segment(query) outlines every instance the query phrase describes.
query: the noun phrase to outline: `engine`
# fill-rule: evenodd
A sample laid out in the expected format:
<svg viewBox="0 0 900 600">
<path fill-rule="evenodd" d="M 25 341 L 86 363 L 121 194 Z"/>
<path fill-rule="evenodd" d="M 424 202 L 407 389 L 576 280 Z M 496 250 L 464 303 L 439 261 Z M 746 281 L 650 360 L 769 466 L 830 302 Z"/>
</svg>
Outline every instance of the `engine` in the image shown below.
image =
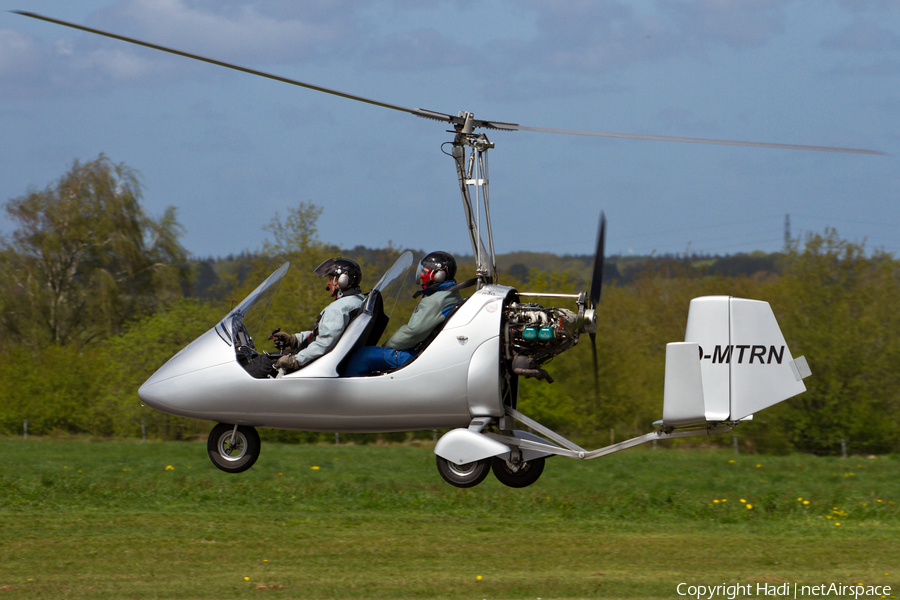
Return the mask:
<svg viewBox="0 0 900 600">
<path fill-rule="evenodd" d="M 552 307 L 545 308 L 537 304 L 512 302 L 505 307 L 503 329 L 504 337 L 503 346 L 504 358 L 514 374 L 546 380 L 552 383 L 552 377 L 540 366 L 552 358 L 575 345 L 578 341 L 581 330 L 577 313 L 567 309 Z"/>
</svg>

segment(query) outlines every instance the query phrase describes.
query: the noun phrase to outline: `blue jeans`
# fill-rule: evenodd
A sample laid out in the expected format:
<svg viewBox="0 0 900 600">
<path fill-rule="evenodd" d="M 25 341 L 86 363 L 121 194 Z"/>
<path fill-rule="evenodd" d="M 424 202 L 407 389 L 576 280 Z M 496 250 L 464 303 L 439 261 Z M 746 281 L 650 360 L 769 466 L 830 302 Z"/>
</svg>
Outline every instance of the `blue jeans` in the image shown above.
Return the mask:
<svg viewBox="0 0 900 600">
<path fill-rule="evenodd" d="M 355 351 L 348 363 L 344 373 L 345 377 L 365 376 L 377 371 L 384 371 L 400 367 L 411 361 L 415 357 L 414 353 L 404 350 L 398 350 L 376 346 L 364 346 Z"/>
</svg>

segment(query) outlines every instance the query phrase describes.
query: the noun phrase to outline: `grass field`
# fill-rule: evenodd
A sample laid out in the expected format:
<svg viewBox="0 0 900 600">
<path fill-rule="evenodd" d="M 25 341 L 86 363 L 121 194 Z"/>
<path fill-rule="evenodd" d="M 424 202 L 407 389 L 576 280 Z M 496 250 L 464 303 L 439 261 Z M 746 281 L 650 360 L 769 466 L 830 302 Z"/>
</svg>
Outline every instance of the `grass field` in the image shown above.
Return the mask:
<svg viewBox="0 0 900 600">
<path fill-rule="evenodd" d="M 888 598 L 900 596 L 900 458 L 735 455 L 731 452 L 640 448 L 592 461 L 549 459 L 543 477 L 532 487 L 515 491 L 490 478 L 476 488 L 462 490 L 446 485 L 435 470 L 432 448 L 407 446 L 324 446 L 268 444 L 264 441 L 260 461 L 240 476 L 221 473 L 210 464 L 203 443 L 104 442 L 0 439 L 0 598 L 597 598 L 680 598 L 677 585 L 750 584 L 746 597 L 764 596 L 763 588 L 785 584 L 893 586 Z"/>
</svg>

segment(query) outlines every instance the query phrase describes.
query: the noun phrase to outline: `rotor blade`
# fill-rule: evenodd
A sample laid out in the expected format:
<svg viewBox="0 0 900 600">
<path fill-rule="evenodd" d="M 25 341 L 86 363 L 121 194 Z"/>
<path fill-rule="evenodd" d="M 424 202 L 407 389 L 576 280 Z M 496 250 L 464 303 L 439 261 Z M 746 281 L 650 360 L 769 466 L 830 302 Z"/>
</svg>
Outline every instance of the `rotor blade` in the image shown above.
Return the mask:
<svg viewBox="0 0 900 600">
<path fill-rule="evenodd" d="M 594 262 L 589 295 L 592 309 L 598 305 L 600 299 L 605 255 L 605 242 L 606 220 L 605 214 L 601 211 Z"/>
<path fill-rule="evenodd" d="M 521 131 L 630 139 L 757 147 L 766 148 L 886 155 L 884 152 L 861 149 L 755 142 L 633 134 L 557 129 L 532 127 L 505 122 L 473 119 L 471 113 L 461 113 L 455 116 L 420 108 L 411 108 L 384 102 L 240 66 L 151 43 L 26 11 L 12 10 L 13 13 L 134 44 L 231 69 L 305 88 L 434 120 L 450 123 L 459 131 L 468 133 L 477 128 L 484 128 L 505 131 Z"/>
<path fill-rule="evenodd" d="M 498 129 L 511 129 L 522 131 L 588 136 L 675 142 L 721 145 L 742 146 L 796 150 L 885 155 L 887 153 L 874 150 L 819 146 L 756 142 L 696 138 L 635 134 L 556 129 L 532 127 L 517 125 L 513 127 L 498 127 Z"/>
<path fill-rule="evenodd" d="M 305 88 L 398 111 L 404 112 L 425 118 L 452 123 L 461 122 L 461 118 L 423 109 L 410 108 L 383 102 L 363 97 L 272 74 L 178 50 L 113 33 L 25 11 L 15 10 L 11 12 L 21 15 L 111 38 L 196 60 L 239 71 Z M 491 126 L 481 124 L 487 122 L 477 121 L 475 126 Z"/>
</svg>

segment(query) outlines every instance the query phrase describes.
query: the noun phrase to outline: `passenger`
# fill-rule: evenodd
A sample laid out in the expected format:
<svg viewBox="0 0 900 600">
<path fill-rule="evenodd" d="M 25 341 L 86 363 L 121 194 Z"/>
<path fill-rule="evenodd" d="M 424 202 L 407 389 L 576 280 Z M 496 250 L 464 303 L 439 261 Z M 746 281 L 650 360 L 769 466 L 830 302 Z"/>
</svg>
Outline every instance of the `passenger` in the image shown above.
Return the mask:
<svg viewBox="0 0 900 600">
<path fill-rule="evenodd" d="M 364 346 L 355 351 L 348 362 L 344 375 L 350 377 L 368 375 L 372 373 L 398 368 L 413 360 L 421 349 L 422 343 L 426 341 L 434 329 L 445 320 L 452 307 L 464 301 L 458 291 L 450 289 L 456 285 L 455 277 L 457 266 L 453 256 L 445 252 L 437 251 L 429 254 L 420 261 L 417 277 L 423 287 L 414 296 L 425 295 L 414 311 L 408 323 L 400 327 L 387 341 L 383 346 Z"/>
<path fill-rule="evenodd" d="M 326 289 L 335 298 L 333 302 L 324 308 L 319 315 L 313 330 L 294 334 L 279 332 L 272 334 L 276 347 L 282 349 L 289 348 L 291 353 L 280 357 L 275 364 L 275 369 L 283 369 L 287 372 L 295 371 L 332 350 L 339 340 L 350 320 L 351 314 L 362 305 L 364 298 L 359 287 L 362 274 L 360 265 L 354 260 L 339 257 L 328 259 L 315 269 L 315 275 L 328 278 Z"/>
</svg>

